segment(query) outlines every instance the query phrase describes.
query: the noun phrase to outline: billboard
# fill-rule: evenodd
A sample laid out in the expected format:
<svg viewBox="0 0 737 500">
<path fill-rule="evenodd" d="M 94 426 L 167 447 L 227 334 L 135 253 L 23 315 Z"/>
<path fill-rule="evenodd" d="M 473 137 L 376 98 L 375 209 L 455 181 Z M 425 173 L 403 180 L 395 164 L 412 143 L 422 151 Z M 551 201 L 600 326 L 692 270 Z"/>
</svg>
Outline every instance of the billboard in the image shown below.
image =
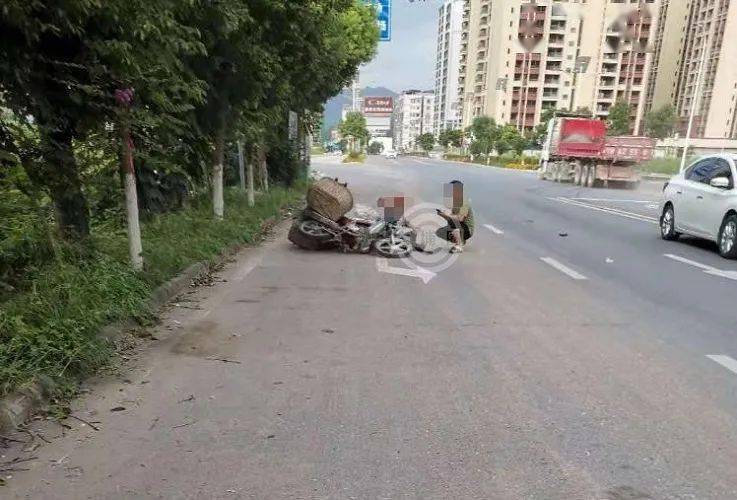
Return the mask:
<svg viewBox="0 0 737 500">
<path fill-rule="evenodd" d="M 380 32 L 380 41 L 391 41 L 391 0 L 364 0 L 376 9 L 377 21 Z"/>
<path fill-rule="evenodd" d="M 382 115 L 392 114 L 393 110 L 393 97 L 365 97 L 364 100 L 363 112 L 368 115 L 373 114 L 384 114 Z"/>
</svg>

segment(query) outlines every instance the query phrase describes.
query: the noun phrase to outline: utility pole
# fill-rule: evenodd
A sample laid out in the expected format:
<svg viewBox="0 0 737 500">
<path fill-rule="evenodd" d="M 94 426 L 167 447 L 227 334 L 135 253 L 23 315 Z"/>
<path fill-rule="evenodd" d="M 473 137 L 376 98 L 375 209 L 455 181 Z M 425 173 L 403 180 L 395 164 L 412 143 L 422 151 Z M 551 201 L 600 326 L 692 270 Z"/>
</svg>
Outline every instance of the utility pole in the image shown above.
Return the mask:
<svg viewBox="0 0 737 500">
<path fill-rule="evenodd" d="M 697 108 L 697 103 L 700 102 L 702 82 L 707 50 L 707 40 L 710 36 L 710 33 L 705 33 L 702 40 L 701 55 L 697 77 L 696 84 L 693 95 L 686 136 L 684 142 L 680 166 L 679 172 L 683 172 L 686 162 L 691 136 L 694 118 Z"/>
</svg>

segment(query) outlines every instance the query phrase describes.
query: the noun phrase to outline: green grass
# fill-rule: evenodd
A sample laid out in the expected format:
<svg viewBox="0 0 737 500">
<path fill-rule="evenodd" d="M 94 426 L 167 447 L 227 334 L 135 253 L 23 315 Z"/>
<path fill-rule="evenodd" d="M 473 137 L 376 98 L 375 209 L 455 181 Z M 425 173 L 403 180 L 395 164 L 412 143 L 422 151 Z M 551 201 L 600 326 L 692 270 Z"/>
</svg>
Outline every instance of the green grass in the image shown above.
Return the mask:
<svg viewBox="0 0 737 500">
<path fill-rule="evenodd" d="M 680 159 L 672 158 L 655 158 L 639 165 L 638 168 L 641 172 L 646 173 L 669 174 L 671 175 L 675 174 L 679 171 Z"/>
<path fill-rule="evenodd" d="M 94 226 L 91 243 L 83 248 L 59 245 L 54 258 L 28 268 L 12 293 L 6 293 L 0 302 L 0 395 L 4 395 L 40 375 L 47 376 L 64 386 L 90 374 L 108 362 L 113 350 L 96 336 L 102 326 L 118 320 L 147 317 L 150 313 L 145 306 L 154 288 L 193 263 L 213 259 L 234 244 L 255 243 L 262 233 L 263 222 L 270 217 L 278 216 L 285 207 L 298 201 L 305 191 L 301 188 L 289 189 L 274 188 L 267 194 L 257 197 L 256 207 L 248 207 L 244 196 L 236 191 L 227 191 L 225 221 L 213 221 L 209 200 L 195 200 L 190 208 L 181 212 L 161 215 L 143 223 L 142 236 L 146 267 L 142 273 L 134 273 L 128 265 L 126 230 L 118 223 L 110 222 Z"/>
<path fill-rule="evenodd" d="M 362 163 L 365 161 L 366 155 L 362 153 L 358 152 L 351 152 L 343 159 L 343 163 Z"/>
</svg>

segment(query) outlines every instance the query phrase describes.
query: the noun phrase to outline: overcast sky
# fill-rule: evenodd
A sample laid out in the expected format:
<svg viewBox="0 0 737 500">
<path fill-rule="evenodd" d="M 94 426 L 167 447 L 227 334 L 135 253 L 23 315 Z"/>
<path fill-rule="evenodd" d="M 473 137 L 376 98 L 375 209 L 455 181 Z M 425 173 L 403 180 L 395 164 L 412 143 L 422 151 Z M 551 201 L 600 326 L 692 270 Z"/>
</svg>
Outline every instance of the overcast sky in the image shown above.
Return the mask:
<svg viewBox="0 0 737 500">
<path fill-rule="evenodd" d="M 388 42 L 379 42 L 379 47 L 375 59 L 361 69 L 360 84 L 364 87 L 384 86 L 396 92 L 408 89 L 422 89 L 426 90 L 434 88 L 434 70 L 435 64 L 438 9 L 443 0 L 392 0 L 392 40 Z"/>
</svg>

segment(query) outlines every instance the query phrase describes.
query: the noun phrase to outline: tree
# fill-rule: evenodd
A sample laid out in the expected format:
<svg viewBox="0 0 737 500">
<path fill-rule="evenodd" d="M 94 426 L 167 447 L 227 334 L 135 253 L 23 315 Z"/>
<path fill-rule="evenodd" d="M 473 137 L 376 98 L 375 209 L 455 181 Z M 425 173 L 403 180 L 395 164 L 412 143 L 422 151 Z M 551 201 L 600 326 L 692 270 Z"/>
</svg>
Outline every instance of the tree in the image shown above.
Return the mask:
<svg viewBox="0 0 737 500">
<path fill-rule="evenodd" d="M 471 126 L 467 129 L 467 134 L 472 140 L 470 149 L 472 154 L 480 155 L 484 155 L 488 158 L 495 145 L 500 133 L 500 128 L 496 123 L 494 119 L 486 116 L 482 116 L 474 119 Z"/>
<path fill-rule="evenodd" d="M 142 95 L 153 95 L 162 107 L 174 106 L 169 99 L 173 91 L 185 95 L 196 87 L 185 82 L 175 87 L 172 83 L 171 75 L 180 74 L 179 55 L 198 48 L 197 32 L 183 24 L 177 15 L 181 10 L 173 0 L 132 0 L 125 2 L 91 2 L 84 0 L 71 0 L 52 8 L 42 2 L 11 1 L 0 13 L 0 82 L 4 103 L 19 117 L 29 117 L 39 133 L 38 161 L 26 162 L 28 178 L 47 192 L 54 204 L 57 224 L 62 235 L 70 239 L 87 236 L 89 232 L 88 206 L 73 149 L 73 141 L 83 139 L 86 133 L 106 122 L 115 122 L 114 90 L 133 84 L 143 86 L 156 80 L 157 90 L 151 84 Z"/>
<path fill-rule="evenodd" d="M 384 148 L 384 145 L 380 142 L 376 141 L 369 143 L 368 150 L 368 154 L 376 155 L 381 154 Z"/>
<path fill-rule="evenodd" d="M 359 112 L 350 112 L 346 114 L 345 120 L 343 120 L 339 123 L 338 128 L 340 135 L 344 138 L 348 139 L 350 147 L 352 152 L 358 150 L 357 145 L 360 145 L 362 141 L 368 140 L 369 134 L 366 125 L 366 118 Z"/>
<path fill-rule="evenodd" d="M 629 104 L 625 102 L 617 101 L 609 109 L 607 123 L 608 133 L 611 135 L 628 135 L 630 132 L 630 118 L 631 108 Z"/>
<path fill-rule="evenodd" d="M 506 125 L 501 128 L 498 139 L 495 144 L 495 148 L 500 156 L 508 151 L 513 150 L 519 155 L 521 155 L 528 143 L 528 140 L 520 134 L 516 127 L 510 125 Z"/>
<path fill-rule="evenodd" d="M 434 147 L 435 143 L 435 136 L 431 133 L 425 133 L 420 135 L 415 138 L 415 145 L 423 150 L 423 151 L 428 152 Z"/>
<path fill-rule="evenodd" d="M 678 120 L 678 118 L 675 107 L 671 104 L 667 104 L 655 110 L 650 111 L 645 118 L 645 130 L 646 134 L 652 137 L 662 139 L 670 136 L 675 132 Z"/>
<path fill-rule="evenodd" d="M 463 143 L 464 134 L 462 130 L 458 129 L 447 129 L 440 132 L 438 136 L 438 143 L 442 146 L 447 149 L 451 146 L 456 147 L 461 147 Z"/>
</svg>

